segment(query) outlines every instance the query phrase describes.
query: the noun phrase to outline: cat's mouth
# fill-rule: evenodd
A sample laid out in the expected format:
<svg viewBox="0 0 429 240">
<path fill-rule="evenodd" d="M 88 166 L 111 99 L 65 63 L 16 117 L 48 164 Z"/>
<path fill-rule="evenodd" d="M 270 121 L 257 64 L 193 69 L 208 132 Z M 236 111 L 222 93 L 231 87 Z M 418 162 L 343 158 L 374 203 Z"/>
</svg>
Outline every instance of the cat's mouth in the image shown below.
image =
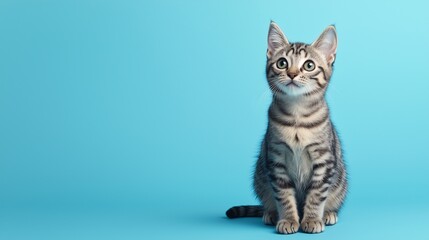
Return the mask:
<svg viewBox="0 0 429 240">
<path fill-rule="evenodd" d="M 286 86 L 295 87 L 301 87 L 299 85 L 292 81 L 290 81 L 290 82 L 286 84 Z"/>
</svg>

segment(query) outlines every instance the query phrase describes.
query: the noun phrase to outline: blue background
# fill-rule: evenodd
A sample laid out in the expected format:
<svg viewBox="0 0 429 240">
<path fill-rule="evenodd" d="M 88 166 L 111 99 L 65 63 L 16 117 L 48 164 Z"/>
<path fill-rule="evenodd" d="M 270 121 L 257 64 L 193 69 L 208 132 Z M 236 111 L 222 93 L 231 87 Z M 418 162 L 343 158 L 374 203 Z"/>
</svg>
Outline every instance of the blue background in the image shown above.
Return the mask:
<svg viewBox="0 0 429 240">
<path fill-rule="evenodd" d="M 166 1 L 59 1 L 49 0 L 31 1 L 1 0 L 0 5 L 0 239 L 311 239 L 426 239 L 429 209 L 429 157 L 427 137 L 429 133 L 428 88 L 429 25 L 428 4 L 423 1 Z M 278 23 L 291 41 L 313 42 L 328 24 L 336 24 L 339 40 L 335 72 L 327 96 L 333 119 L 342 137 L 350 175 L 350 193 L 337 225 L 316 236 L 300 233 L 290 236 L 276 235 L 273 227 L 263 226 L 260 219 L 226 220 L 224 213 L 229 206 L 256 203 L 251 188 L 251 175 L 259 144 L 266 127 L 270 94 L 264 76 L 267 31 L 271 18 Z"/>
</svg>

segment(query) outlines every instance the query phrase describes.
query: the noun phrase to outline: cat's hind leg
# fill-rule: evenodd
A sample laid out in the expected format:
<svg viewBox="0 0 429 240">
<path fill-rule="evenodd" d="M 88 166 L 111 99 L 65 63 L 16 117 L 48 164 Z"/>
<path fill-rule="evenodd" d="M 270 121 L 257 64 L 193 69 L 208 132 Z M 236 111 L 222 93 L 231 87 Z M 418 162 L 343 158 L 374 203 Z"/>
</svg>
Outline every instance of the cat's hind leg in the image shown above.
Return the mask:
<svg viewBox="0 0 429 240">
<path fill-rule="evenodd" d="M 323 220 L 326 226 L 327 225 L 333 225 L 337 223 L 338 219 L 338 213 L 334 211 L 329 211 L 331 212 L 324 212 L 324 215 Z"/>
<path fill-rule="evenodd" d="M 345 171 L 343 168 L 340 168 L 338 177 L 336 181 L 332 186 L 329 193 L 325 206 L 324 211 L 323 220 L 326 225 L 335 225 L 338 221 L 338 213 L 343 204 L 347 191 L 347 181 Z"/>
<path fill-rule="evenodd" d="M 272 191 L 270 188 L 268 181 L 263 181 L 264 186 L 260 188 L 261 193 L 260 194 L 260 199 L 262 203 L 264 210 L 263 216 L 262 219 L 265 225 L 273 225 L 275 226 L 278 220 L 278 216 L 276 204 Z"/>
<path fill-rule="evenodd" d="M 263 220 L 264 224 L 269 225 L 275 226 L 278 220 L 278 217 L 277 210 L 265 210 L 263 216 Z"/>
</svg>

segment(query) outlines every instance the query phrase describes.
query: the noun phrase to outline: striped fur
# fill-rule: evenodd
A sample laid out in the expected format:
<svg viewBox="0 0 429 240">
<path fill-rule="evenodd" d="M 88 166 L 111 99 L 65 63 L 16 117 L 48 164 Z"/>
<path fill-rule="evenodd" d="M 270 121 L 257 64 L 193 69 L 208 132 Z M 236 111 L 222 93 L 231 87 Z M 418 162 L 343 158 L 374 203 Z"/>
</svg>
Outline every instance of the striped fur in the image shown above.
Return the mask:
<svg viewBox="0 0 429 240">
<path fill-rule="evenodd" d="M 269 86 L 273 93 L 273 100 L 268 111 L 268 127 L 262 143 L 254 174 L 254 190 L 262 205 L 233 207 L 226 212 L 229 218 L 240 217 L 261 216 L 265 224 L 276 225 L 277 232 L 285 234 L 296 233 L 300 227 L 304 232 L 313 233 L 323 232 L 325 225 L 334 225 L 338 219 L 338 214 L 347 193 L 347 175 L 342 156 L 341 145 L 336 130 L 330 119 L 329 109 L 325 99 L 325 93 L 331 77 L 333 65 L 336 55 L 336 48 L 337 44 L 336 31 L 333 26 L 329 26 L 313 44 L 296 43 L 290 43 L 277 25 L 272 21 L 268 38 L 267 65 L 266 73 Z M 279 63 L 279 59 L 287 60 L 287 64 Z"/>
<path fill-rule="evenodd" d="M 255 205 L 253 206 L 236 206 L 229 209 L 226 213 L 226 215 L 230 218 L 249 217 L 260 217 L 263 215 L 263 211 L 264 211 L 263 207 L 259 205 Z"/>
</svg>

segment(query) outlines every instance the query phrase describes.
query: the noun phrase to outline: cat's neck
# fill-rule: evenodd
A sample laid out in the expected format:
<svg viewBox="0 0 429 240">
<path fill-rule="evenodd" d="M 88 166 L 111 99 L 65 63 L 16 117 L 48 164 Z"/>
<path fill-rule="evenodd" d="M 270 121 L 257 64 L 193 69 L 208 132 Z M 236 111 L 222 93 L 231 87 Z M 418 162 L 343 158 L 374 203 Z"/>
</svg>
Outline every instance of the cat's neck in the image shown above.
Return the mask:
<svg viewBox="0 0 429 240">
<path fill-rule="evenodd" d="M 325 102 L 325 98 L 324 94 L 321 93 L 316 95 L 316 94 L 308 96 L 308 95 L 293 96 L 287 95 L 277 95 L 273 96 L 273 103 L 279 104 L 285 106 L 293 107 L 306 106 L 315 102 L 323 103 Z"/>
<path fill-rule="evenodd" d="M 272 107 L 278 108 L 280 111 L 280 113 L 284 113 L 286 115 L 295 116 L 304 115 L 315 110 L 319 108 L 328 108 L 325 100 L 324 93 L 319 95 L 315 95 L 309 96 L 304 95 L 300 96 L 273 96 Z"/>
</svg>

